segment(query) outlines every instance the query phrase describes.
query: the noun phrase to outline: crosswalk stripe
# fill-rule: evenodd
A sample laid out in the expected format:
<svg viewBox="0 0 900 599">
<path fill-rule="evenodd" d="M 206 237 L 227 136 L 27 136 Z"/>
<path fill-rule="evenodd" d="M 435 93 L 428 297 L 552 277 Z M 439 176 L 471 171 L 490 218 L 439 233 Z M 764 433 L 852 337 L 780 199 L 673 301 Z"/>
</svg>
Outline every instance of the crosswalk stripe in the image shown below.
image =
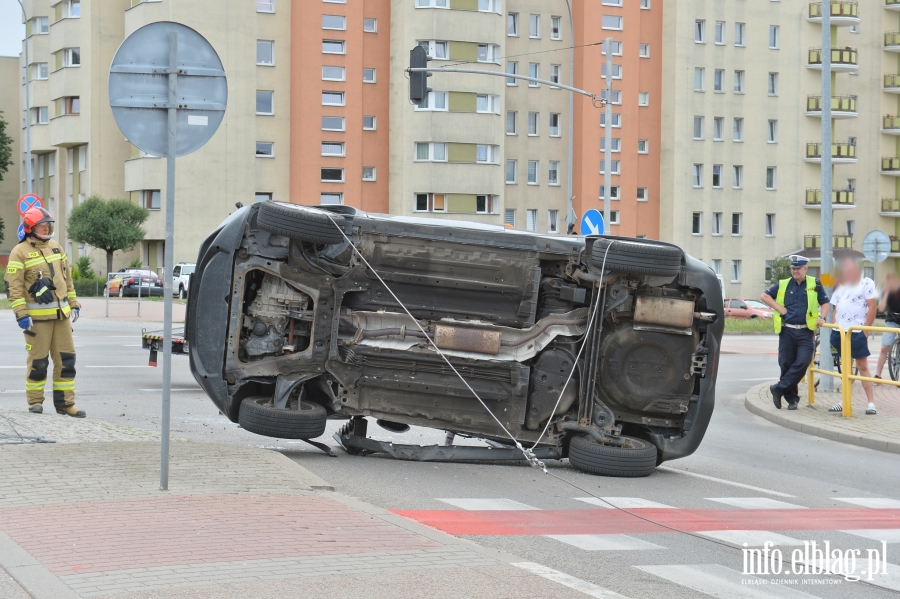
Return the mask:
<svg viewBox="0 0 900 599">
<path fill-rule="evenodd" d="M 616 508 L 626 509 L 643 508 L 673 508 L 671 506 L 637 497 L 603 497 L 599 498 L 593 497 L 576 497 L 575 500 L 600 507 L 613 509 Z"/>
<path fill-rule="evenodd" d="M 865 568 L 867 562 L 865 554 L 861 558 L 857 558 L 857 564 L 855 575 L 858 576 L 868 584 L 895 591 L 900 591 L 900 577 L 897 573 L 900 568 L 898 565 L 887 563 L 886 568 L 886 573 L 878 572 L 871 575 L 871 581 L 865 570 L 860 571 L 860 567 Z M 830 560 L 813 559 L 803 559 L 797 561 L 798 565 L 806 565 L 828 571 Z M 838 572 L 834 574 L 843 576 L 843 572 Z"/>
<path fill-rule="evenodd" d="M 727 497 L 725 498 L 706 498 L 707 500 L 734 506 L 746 509 L 788 509 L 792 508 L 801 509 L 807 509 L 803 506 L 763 497 Z"/>
<path fill-rule="evenodd" d="M 833 498 L 835 500 L 863 507 L 877 509 L 896 509 L 900 508 L 900 500 L 885 498 Z"/>
<path fill-rule="evenodd" d="M 521 503 L 513 500 L 502 498 L 438 498 L 437 500 L 460 508 L 464 510 L 479 511 L 503 511 L 526 510 L 538 510 L 538 508 Z"/>
<path fill-rule="evenodd" d="M 616 534 L 602 534 L 598 535 L 547 535 L 548 538 L 554 539 L 586 551 L 620 551 L 664 549 L 664 547 L 626 535 Z"/>
<path fill-rule="evenodd" d="M 597 599 L 630 599 L 613 591 L 553 569 L 543 565 L 531 562 L 520 562 L 511 564 L 514 566 L 553 581 Z"/>
<path fill-rule="evenodd" d="M 839 531 L 871 540 L 882 541 L 889 543 L 900 543 L 900 529 L 859 529 L 857 530 L 845 530 Z"/>
<path fill-rule="evenodd" d="M 664 565 L 636 566 L 636 568 L 683 586 L 719 599 L 814 599 L 814 596 L 782 585 L 774 584 L 765 584 L 767 580 L 751 576 L 745 575 L 738 571 L 715 564 L 703 564 L 699 565 Z"/>
<path fill-rule="evenodd" d="M 767 531 L 749 530 L 720 530 L 716 531 L 703 531 L 696 533 L 742 547 L 746 544 L 747 547 L 763 547 L 767 542 L 771 542 L 773 546 L 802 546 L 804 541 L 776 533 Z"/>
</svg>

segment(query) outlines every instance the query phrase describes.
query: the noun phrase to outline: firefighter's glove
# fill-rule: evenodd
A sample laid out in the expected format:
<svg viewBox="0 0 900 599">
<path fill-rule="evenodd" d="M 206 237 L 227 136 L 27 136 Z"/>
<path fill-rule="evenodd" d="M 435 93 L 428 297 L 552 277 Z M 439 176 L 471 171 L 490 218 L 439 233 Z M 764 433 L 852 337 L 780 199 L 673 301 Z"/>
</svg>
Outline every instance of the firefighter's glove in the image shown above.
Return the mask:
<svg viewBox="0 0 900 599">
<path fill-rule="evenodd" d="M 75 308 L 71 310 L 71 323 L 75 323 L 78 319 L 80 316 L 80 310 L 79 308 Z"/>
<path fill-rule="evenodd" d="M 30 330 L 32 327 L 32 321 L 31 317 L 27 316 L 22 318 L 17 321 L 21 329 L 26 330 Z"/>
<path fill-rule="evenodd" d="M 38 304 L 49 304 L 57 300 L 52 292 L 56 289 L 51 279 L 44 277 L 39 279 L 29 288 L 29 292 L 35 299 Z"/>
</svg>

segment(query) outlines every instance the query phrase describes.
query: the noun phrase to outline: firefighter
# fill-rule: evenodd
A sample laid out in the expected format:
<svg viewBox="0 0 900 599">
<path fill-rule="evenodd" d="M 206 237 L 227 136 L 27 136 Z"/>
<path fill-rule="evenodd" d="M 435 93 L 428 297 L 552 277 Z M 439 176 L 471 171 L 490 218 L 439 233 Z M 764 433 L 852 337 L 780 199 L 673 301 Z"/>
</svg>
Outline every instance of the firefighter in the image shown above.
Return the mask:
<svg viewBox="0 0 900 599">
<path fill-rule="evenodd" d="M 85 412 L 75 408 L 75 352 L 71 325 L 80 317 L 80 305 L 77 300 L 67 256 L 58 242 L 52 239 L 54 222 L 53 216 L 43 208 L 34 207 L 25 212 L 23 227 L 26 236 L 10 253 L 5 278 L 8 296 L 19 326 L 24 332 L 27 353 L 26 394 L 30 412 L 41 413 L 50 358 L 53 362 L 53 402 L 57 413 L 84 419 Z"/>
</svg>

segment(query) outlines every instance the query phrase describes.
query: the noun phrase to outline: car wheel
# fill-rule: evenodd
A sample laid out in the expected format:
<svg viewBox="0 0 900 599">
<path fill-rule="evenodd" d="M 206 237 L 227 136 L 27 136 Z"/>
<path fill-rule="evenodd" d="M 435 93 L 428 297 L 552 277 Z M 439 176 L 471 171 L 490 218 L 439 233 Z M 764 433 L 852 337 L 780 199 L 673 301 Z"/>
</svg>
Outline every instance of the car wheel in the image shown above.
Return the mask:
<svg viewBox="0 0 900 599">
<path fill-rule="evenodd" d="M 183 285 L 180 285 L 179 287 L 179 291 L 178 295 L 179 299 L 185 299 L 185 291 Z"/>
<path fill-rule="evenodd" d="M 750 318 L 752 320 L 758 319 L 758 316 L 756 315 L 751 315 Z"/>
<path fill-rule="evenodd" d="M 272 397 L 250 397 L 243 400 L 239 412 L 239 423 L 242 428 L 256 434 L 269 437 L 288 439 L 310 439 L 321 436 L 325 432 L 327 413 L 323 406 L 301 400 L 298 410 L 296 400 L 292 400 L 287 409 L 277 409 L 272 407 Z"/>
<path fill-rule="evenodd" d="M 607 476 L 626 477 L 641 477 L 650 475 L 656 467 L 657 459 L 657 448 L 646 441 L 636 438 L 621 436 L 625 444 L 621 447 L 602 445 L 589 435 L 578 435 L 571 439 L 569 447 L 569 460 L 574 467 L 585 472 Z"/>
<path fill-rule="evenodd" d="M 610 238 L 598 238 L 593 242 L 591 259 L 592 265 L 597 268 L 604 268 L 605 257 L 605 269 L 629 273 L 665 276 L 677 276 L 681 268 L 683 252 L 680 248 L 668 245 Z"/>
<path fill-rule="evenodd" d="M 339 242 L 343 240 L 342 230 L 345 223 L 344 217 L 321 209 L 302 205 L 279 202 L 265 202 L 260 205 L 257 221 L 260 228 L 266 231 L 304 241 L 330 244 Z"/>
</svg>

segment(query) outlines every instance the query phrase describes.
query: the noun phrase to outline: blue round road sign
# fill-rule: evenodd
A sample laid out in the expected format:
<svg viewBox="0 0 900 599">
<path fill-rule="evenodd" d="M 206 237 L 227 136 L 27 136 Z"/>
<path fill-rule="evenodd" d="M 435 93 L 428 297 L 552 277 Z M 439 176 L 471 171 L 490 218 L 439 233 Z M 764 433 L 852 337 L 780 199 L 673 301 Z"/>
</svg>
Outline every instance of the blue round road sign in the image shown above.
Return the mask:
<svg viewBox="0 0 900 599">
<path fill-rule="evenodd" d="M 42 200 L 40 197 L 33 193 L 27 193 L 21 196 L 17 204 L 17 210 L 20 216 L 24 216 L 25 212 L 29 209 L 35 207 L 43 208 L 44 206 Z"/>
<path fill-rule="evenodd" d="M 18 239 L 21 243 L 25 238 L 24 223 L 23 223 L 21 224 L 20 224 L 17 230 L 17 235 Z"/>
<path fill-rule="evenodd" d="M 580 231 L 582 235 L 595 235 L 604 234 L 604 222 L 602 214 L 597 209 L 591 209 L 586 211 L 581 220 L 580 227 Z"/>
</svg>

